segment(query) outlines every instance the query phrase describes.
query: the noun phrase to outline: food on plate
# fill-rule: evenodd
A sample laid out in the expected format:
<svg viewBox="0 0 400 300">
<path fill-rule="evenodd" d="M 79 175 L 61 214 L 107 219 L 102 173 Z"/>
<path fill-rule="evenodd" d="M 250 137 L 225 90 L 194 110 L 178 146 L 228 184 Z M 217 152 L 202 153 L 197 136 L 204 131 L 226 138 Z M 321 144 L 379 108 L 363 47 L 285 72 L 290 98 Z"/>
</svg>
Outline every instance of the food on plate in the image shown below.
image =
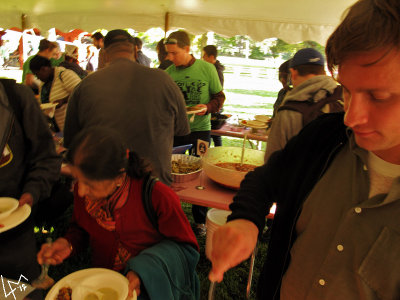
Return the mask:
<svg viewBox="0 0 400 300">
<path fill-rule="evenodd" d="M 253 127 L 265 127 L 267 123 L 259 121 L 255 120 L 242 120 L 241 123 L 246 126 Z"/>
<path fill-rule="evenodd" d="M 226 162 L 222 163 L 216 163 L 215 165 L 219 167 L 228 169 L 235 170 L 241 172 L 246 172 L 253 171 L 257 166 L 255 165 L 247 164 L 233 163 L 229 162 Z"/>
<path fill-rule="evenodd" d="M 200 109 L 195 106 L 191 106 L 193 107 L 186 107 L 186 110 L 189 111 L 195 111 Z"/>
<path fill-rule="evenodd" d="M 118 292 L 111 288 L 101 288 L 96 290 L 102 294 L 102 295 L 101 299 L 94 293 L 90 293 L 85 296 L 84 300 L 112 300 L 118 299 Z"/>
<path fill-rule="evenodd" d="M 72 290 L 71 288 L 67 286 L 68 287 L 63 287 L 60 289 L 56 298 L 56 300 L 71 300 Z"/>
<path fill-rule="evenodd" d="M 198 170 L 201 168 L 201 164 L 200 161 L 196 162 L 191 162 L 191 163 L 180 161 L 182 160 L 178 160 L 176 161 L 172 161 L 172 173 L 179 174 L 186 174 L 197 171 Z"/>
<path fill-rule="evenodd" d="M 261 122 L 268 123 L 270 121 L 270 117 L 266 115 L 256 115 L 255 114 L 254 119 Z"/>
</svg>

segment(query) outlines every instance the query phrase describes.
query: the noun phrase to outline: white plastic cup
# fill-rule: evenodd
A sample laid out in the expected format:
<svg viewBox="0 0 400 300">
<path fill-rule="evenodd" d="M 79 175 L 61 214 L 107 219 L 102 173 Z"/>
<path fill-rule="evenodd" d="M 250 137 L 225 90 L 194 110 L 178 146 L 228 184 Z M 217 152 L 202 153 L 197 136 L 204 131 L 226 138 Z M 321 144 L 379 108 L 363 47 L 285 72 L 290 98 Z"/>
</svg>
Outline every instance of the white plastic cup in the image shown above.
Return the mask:
<svg viewBox="0 0 400 300">
<path fill-rule="evenodd" d="M 206 242 L 205 251 L 206 255 L 209 260 L 211 256 L 212 244 L 212 240 L 214 232 L 221 226 L 225 224 L 227 220 L 227 218 L 231 213 L 231 211 L 213 208 L 207 211 L 206 226 L 207 229 L 206 234 Z"/>
</svg>

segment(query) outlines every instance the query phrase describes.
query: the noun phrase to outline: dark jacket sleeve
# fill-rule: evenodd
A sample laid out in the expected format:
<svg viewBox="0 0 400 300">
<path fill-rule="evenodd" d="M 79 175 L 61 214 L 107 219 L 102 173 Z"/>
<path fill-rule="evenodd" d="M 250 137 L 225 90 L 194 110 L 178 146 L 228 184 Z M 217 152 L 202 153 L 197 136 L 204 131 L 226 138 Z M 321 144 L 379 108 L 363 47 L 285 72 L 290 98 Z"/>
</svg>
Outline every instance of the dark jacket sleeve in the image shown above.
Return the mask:
<svg viewBox="0 0 400 300">
<path fill-rule="evenodd" d="M 79 85 L 78 85 L 70 96 L 68 102 L 68 106 L 66 114 L 65 122 L 64 127 L 64 145 L 67 149 L 71 143 L 73 138 L 81 129 L 79 124 L 78 105 L 80 96 L 80 92 Z"/>
<path fill-rule="evenodd" d="M 61 166 L 61 157 L 56 152 L 54 142 L 46 120 L 31 90 L 27 87 L 21 85 L 17 85 L 16 91 L 22 103 L 23 115 L 22 113 L 23 123 L 23 130 L 26 138 L 27 162 L 27 167 L 25 171 L 25 178 L 22 193 L 28 193 L 32 194 L 35 203 L 40 199 L 46 198 L 50 196 L 51 189 L 54 183 L 58 180 Z"/>
</svg>

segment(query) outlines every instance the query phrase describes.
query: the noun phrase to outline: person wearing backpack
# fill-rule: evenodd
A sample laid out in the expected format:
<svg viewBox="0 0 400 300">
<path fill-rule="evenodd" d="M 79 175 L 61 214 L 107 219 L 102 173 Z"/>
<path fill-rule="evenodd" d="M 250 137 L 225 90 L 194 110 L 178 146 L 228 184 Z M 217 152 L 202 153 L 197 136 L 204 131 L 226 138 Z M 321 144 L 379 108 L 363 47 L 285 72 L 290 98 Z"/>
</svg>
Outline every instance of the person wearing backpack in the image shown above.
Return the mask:
<svg viewBox="0 0 400 300">
<path fill-rule="evenodd" d="M 102 126 L 94 126 L 83 130 L 74 137 L 67 152 L 67 158 L 72 172 L 77 181 L 74 190 L 74 208 L 72 220 L 66 235 L 54 241 L 52 245 L 44 244 L 38 254 L 39 263 L 59 264 L 71 255 L 78 254 L 90 245 L 93 266 L 111 269 L 125 274 L 129 281 L 130 295 L 135 291 L 143 299 L 200 299 L 199 281 L 195 269 L 200 255 L 198 243 L 187 218 L 181 207 L 180 200 L 174 191 L 162 182 L 151 180 L 149 167 L 134 151 L 129 151 L 122 136 L 115 130 Z"/>
<path fill-rule="evenodd" d="M 290 61 L 289 65 L 291 76 L 291 80 L 294 88 L 287 93 L 275 116 L 268 139 L 267 147 L 265 157 L 266 162 L 271 154 L 276 151 L 283 149 L 289 139 L 298 134 L 303 127 L 318 116 L 324 113 L 343 111 L 342 98 L 342 92 L 336 81 L 331 77 L 326 75 L 324 67 L 325 61 L 324 57 L 320 52 L 312 48 L 305 48 L 298 51 Z"/>
</svg>

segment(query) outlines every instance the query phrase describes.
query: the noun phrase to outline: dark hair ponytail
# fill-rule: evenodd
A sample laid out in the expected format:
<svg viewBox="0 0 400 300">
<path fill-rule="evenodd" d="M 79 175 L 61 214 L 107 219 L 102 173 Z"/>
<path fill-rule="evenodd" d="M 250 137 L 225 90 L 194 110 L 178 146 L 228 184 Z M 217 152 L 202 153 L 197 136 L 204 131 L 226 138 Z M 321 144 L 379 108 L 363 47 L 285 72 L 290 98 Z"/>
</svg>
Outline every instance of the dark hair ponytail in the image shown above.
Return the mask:
<svg viewBox="0 0 400 300">
<path fill-rule="evenodd" d="M 139 179 L 143 178 L 150 173 L 151 173 L 151 170 L 149 164 L 145 162 L 145 160 L 141 158 L 133 151 L 129 151 L 127 152 L 128 158 L 127 166 L 126 168 L 126 172 L 128 176 L 134 178 Z"/>
</svg>

